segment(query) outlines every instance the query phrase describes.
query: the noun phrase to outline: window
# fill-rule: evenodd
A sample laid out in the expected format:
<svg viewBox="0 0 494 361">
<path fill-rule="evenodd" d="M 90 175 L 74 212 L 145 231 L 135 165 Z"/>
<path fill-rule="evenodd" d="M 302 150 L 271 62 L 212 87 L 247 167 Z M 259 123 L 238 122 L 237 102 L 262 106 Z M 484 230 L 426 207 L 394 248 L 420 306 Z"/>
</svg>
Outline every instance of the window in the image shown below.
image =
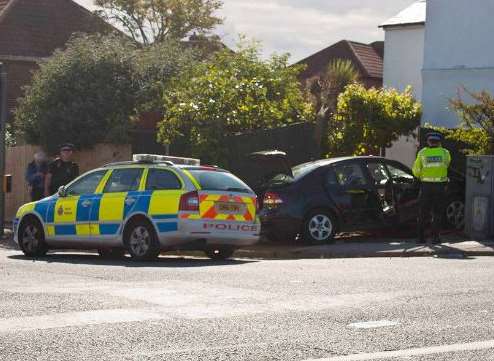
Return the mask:
<svg viewBox="0 0 494 361">
<path fill-rule="evenodd" d="M 139 188 L 141 178 L 143 170 L 142 168 L 130 168 L 126 169 L 114 169 L 105 187 L 104 192 L 107 193 L 113 193 L 122 192 L 137 191 Z"/>
<path fill-rule="evenodd" d="M 344 163 L 333 166 L 337 182 L 339 186 L 346 187 L 356 187 L 363 186 L 367 185 L 367 181 L 364 175 L 360 164 L 354 163 Z"/>
<path fill-rule="evenodd" d="M 66 191 L 67 195 L 76 195 L 91 194 L 95 192 L 97 188 L 107 171 L 105 169 L 100 171 L 96 171 L 89 174 L 83 176 L 67 187 Z"/>
<path fill-rule="evenodd" d="M 397 181 L 408 182 L 414 182 L 414 178 L 413 175 L 403 169 L 397 168 L 397 167 L 393 165 L 388 163 L 387 166 L 393 180 Z"/>
<path fill-rule="evenodd" d="M 369 163 L 367 166 L 372 179 L 374 180 L 376 186 L 383 186 L 387 184 L 389 180 L 389 178 L 385 165 L 381 163 L 373 162 L 374 163 Z"/>
<path fill-rule="evenodd" d="M 232 174 L 227 172 L 216 171 L 202 170 L 197 169 L 193 170 L 188 170 L 194 177 L 198 182 L 203 190 L 216 191 L 226 191 L 247 193 L 251 192 L 250 188 L 243 182 Z"/>
<path fill-rule="evenodd" d="M 150 169 L 148 174 L 146 188 L 148 190 L 178 190 L 182 188 L 181 182 L 179 180 L 176 175 L 171 172 L 166 170 L 156 169 Z"/>
</svg>

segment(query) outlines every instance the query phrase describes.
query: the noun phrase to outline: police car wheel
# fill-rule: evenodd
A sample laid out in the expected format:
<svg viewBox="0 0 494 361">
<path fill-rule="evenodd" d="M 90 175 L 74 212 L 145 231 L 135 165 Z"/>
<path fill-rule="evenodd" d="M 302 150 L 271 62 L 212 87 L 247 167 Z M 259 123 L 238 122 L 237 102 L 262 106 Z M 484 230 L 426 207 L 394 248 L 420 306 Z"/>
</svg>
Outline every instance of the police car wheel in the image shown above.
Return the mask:
<svg viewBox="0 0 494 361">
<path fill-rule="evenodd" d="M 334 241 L 334 237 L 336 233 L 336 227 L 337 225 L 335 217 L 329 212 L 325 210 L 316 210 L 308 214 L 305 220 L 303 228 L 303 233 L 305 242 L 312 244 L 323 244 L 330 243 Z"/>
<path fill-rule="evenodd" d="M 39 221 L 33 218 L 27 218 L 21 225 L 19 231 L 19 246 L 22 251 L 26 256 L 31 257 L 38 257 L 46 255 L 48 249 L 45 241 L 43 228 Z"/>
<path fill-rule="evenodd" d="M 125 257 L 125 250 L 121 249 L 100 249 L 99 248 L 98 253 L 102 258 L 109 259 L 120 259 Z"/>
<path fill-rule="evenodd" d="M 148 222 L 142 221 L 135 221 L 126 228 L 124 235 L 125 244 L 129 253 L 130 253 L 132 259 L 139 261 L 151 260 L 157 258 L 160 252 L 160 249 L 158 240 L 154 230 Z"/>
<path fill-rule="evenodd" d="M 232 257 L 235 251 L 235 249 L 231 247 L 219 246 L 221 247 L 211 247 L 205 250 L 206 255 L 211 259 L 214 260 L 226 260 Z"/>
</svg>

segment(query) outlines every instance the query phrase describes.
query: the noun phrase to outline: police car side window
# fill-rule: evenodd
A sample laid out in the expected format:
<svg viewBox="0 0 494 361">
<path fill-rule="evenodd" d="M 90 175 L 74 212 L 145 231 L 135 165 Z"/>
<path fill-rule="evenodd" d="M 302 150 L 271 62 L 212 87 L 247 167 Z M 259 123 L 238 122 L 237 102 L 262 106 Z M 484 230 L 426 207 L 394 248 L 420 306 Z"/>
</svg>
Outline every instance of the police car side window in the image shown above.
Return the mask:
<svg viewBox="0 0 494 361">
<path fill-rule="evenodd" d="M 127 169 L 114 169 L 110 177 L 105 186 L 104 193 L 117 193 L 121 192 L 138 191 L 140 183 L 143 170 L 142 168 L 129 168 Z"/>
<path fill-rule="evenodd" d="M 96 189 L 106 173 L 106 169 L 101 171 L 97 171 L 84 176 L 75 182 L 67 188 L 67 195 L 75 195 L 90 194 L 95 193 Z"/>
<path fill-rule="evenodd" d="M 182 185 L 176 175 L 171 172 L 166 170 L 156 169 L 150 169 L 148 175 L 147 179 L 146 190 L 152 190 L 150 191 L 161 190 L 178 190 L 182 188 Z"/>
</svg>

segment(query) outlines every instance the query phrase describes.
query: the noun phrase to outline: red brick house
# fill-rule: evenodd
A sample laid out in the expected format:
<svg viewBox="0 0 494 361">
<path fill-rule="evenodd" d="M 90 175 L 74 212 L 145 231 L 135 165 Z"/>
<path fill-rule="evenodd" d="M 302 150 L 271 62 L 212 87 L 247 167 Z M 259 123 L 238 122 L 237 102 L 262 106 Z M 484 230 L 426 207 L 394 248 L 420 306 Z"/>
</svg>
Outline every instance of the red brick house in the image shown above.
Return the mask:
<svg viewBox="0 0 494 361">
<path fill-rule="evenodd" d="M 360 74 L 362 83 L 367 87 L 382 87 L 383 83 L 383 68 L 384 42 L 380 41 L 369 44 L 365 44 L 346 40 L 343 40 L 320 51 L 298 62 L 298 64 L 305 64 L 307 67 L 299 76 L 301 83 L 305 86 L 311 80 L 321 75 L 332 61 L 338 59 L 346 59 L 351 61 Z"/>
<path fill-rule="evenodd" d="M 33 70 L 37 69 L 37 63 L 48 57 L 58 48 L 62 48 L 74 33 L 80 32 L 85 33 L 94 33 L 114 30 L 114 28 L 88 10 L 71 0 L 0 0 L 0 62 L 5 63 L 8 76 L 8 87 L 7 92 L 10 114 L 15 109 L 17 101 L 22 95 L 22 87 L 30 83 Z"/>
</svg>

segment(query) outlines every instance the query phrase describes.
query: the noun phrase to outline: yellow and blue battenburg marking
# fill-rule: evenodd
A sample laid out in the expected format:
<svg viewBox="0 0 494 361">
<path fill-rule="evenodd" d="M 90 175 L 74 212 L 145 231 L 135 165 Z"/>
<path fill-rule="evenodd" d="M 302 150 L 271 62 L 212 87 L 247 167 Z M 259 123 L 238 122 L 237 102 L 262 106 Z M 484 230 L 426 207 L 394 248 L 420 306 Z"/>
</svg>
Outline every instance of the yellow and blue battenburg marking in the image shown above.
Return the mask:
<svg viewBox="0 0 494 361">
<path fill-rule="evenodd" d="M 134 214 L 140 214 L 149 215 L 161 233 L 173 232 L 178 230 L 178 207 L 181 191 L 176 194 L 168 192 L 166 196 L 161 191 L 137 191 L 135 192 L 115 193 L 95 194 L 62 198 L 54 197 L 39 202 L 34 205 L 34 210 L 42 219 L 46 228 L 47 236 L 72 236 L 76 237 L 99 236 L 113 236 L 121 233 L 124 221 Z"/>
</svg>

